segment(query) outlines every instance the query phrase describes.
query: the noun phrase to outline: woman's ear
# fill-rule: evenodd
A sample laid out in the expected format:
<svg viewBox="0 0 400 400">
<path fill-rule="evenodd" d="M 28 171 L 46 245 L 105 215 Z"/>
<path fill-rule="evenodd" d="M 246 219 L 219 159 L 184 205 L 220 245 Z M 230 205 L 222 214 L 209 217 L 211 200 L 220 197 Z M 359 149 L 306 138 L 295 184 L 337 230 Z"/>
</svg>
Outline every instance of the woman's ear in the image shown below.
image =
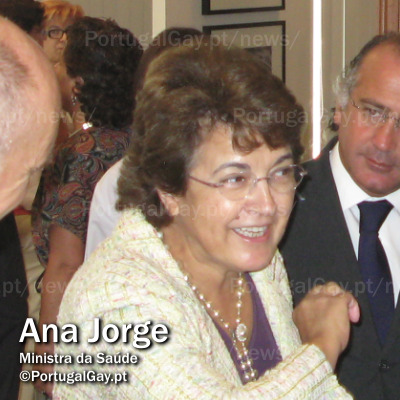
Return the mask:
<svg viewBox="0 0 400 400">
<path fill-rule="evenodd" d="M 158 195 L 166 210 L 168 211 L 169 215 L 173 217 L 179 214 L 179 203 L 177 197 L 174 195 L 163 191 L 159 189 L 157 189 L 157 191 Z"/>
<path fill-rule="evenodd" d="M 75 96 L 80 93 L 82 87 L 84 83 L 84 81 L 82 77 L 78 76 L 78 77 L 73 78 L 74 84 L 72 91 Z"/>
</svg>

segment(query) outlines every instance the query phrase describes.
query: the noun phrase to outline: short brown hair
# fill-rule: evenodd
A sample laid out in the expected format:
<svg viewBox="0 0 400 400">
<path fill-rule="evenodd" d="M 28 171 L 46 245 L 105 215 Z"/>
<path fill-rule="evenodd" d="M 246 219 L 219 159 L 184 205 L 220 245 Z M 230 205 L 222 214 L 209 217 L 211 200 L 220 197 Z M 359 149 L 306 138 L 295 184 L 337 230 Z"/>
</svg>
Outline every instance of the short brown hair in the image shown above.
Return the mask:
<svg viewBox="0 0 400 400">
<path fill-rule="evenodd" d="M 119 208 L 140 207 L 149 222 L 158 228 L 167 224 L 173 220 L 163 206 L 156 189 L 183 196 L 187 188 L 187 181 L 194 153 L 205 137 L 219 122 L 229 126 L 232 131 L 232 142 L 235 149 L 244 153 L 249 152 L 261 145 L 260 138 L 271 148 L 275 149 L 284 146 L 290 146 L 296 162 L 304 150 L 300 142 L 300 133 L 304 114 L 302 108 L 280 79 L 272 75 L 268 67 L 246 50 L 213 45 L 210 41 L 204 40 L 200 47 L 183 46 L 167 50 L 151 63 L 146 75 L 143 89 L 138 95 L 134 118 L 132 142 L 124 161 L 119 182 Z"/>
</svg>

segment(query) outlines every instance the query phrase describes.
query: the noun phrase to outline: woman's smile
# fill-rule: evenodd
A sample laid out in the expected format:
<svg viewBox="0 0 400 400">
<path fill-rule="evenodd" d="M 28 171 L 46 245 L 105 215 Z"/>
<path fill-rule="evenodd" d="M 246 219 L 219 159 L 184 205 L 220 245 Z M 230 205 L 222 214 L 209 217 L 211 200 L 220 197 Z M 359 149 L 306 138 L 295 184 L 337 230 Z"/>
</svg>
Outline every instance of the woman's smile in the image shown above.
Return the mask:
<svg viewBox="0 0 400 400">
<path fill-rule="evenodd" d="M 245 227 L 237 228 L 233 229 L 235 233 L 239 235 L 241 237 L 247 240 L 260 242 L 263 241 L 267 240 L 269 235 L 268 236 L 269 231 L 268 226 L 254 226 L 252 227 Z"/>
</svg>

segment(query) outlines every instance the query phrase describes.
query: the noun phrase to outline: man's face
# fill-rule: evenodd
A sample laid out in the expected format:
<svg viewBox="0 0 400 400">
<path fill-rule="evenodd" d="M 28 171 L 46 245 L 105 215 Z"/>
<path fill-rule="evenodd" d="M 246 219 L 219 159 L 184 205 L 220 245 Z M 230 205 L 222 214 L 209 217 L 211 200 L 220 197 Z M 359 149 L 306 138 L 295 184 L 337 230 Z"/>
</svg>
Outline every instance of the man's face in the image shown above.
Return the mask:
<svg viewBox="0 0 400 400">
<path fill-rule="evenodd" d="M 380 45 L 369 53 L 363 60 L 359 70 L 358 80 L 347 106 L 338 110 L 335 116 L 335 121 L 339 126 L 339 152 L 344 166 L 358 186 L 371 196 L 378 197 L 384 196 L 393 192 L 400 188 L 400 129 L 397 125 L 396 118 L 400 117 L 400 53 L 390 45 Z M 390 118 L 379 118 L 383 115 Z"/>
<path fill-rule="evenodd" d="M 60 107 L 60 98 L 59 89 L 55 75 L 54 70 L 41 49 L 23 32 L 13 24 L 0 18 L 0 40 L 5 42 L 14 49 L 21 63 L 27 65 L 31 82 L 24 94 L 25 104 L 24 111 L 16 107 L 15 115 L 0 115 L 0 118 L 8 118 L 15 121 L 15 130 L 20 131 L 14 136 L 10 137 L 12 144 L 2 160 L 2 167 L 0 173 L 0 219 L 24 201 L 26 196 L 32 196 L 36 188 L 40 170 L 45 164 L 54 143 L 57 130 Z M 11 101 L 7 97 L 0 101 Z"/>
</svg>

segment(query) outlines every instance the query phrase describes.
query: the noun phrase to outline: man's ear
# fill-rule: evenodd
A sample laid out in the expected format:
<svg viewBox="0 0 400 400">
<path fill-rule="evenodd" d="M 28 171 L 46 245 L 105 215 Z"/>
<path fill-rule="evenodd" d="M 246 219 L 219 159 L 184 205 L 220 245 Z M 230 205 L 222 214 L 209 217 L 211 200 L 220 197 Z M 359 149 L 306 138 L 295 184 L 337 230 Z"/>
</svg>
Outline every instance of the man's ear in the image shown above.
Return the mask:
<svg viewBox="0 0 400 400">
<path fill-rule="evenodd" d="M 179 202 L 176 196 L 172 194 L 165 192 L 161 190 L 157 189 L 158 196 L 159 196 L 161 201 L 171 217 L 173 217 L 179 214 Z"/>
<path fill-rule="evenodd" d="M 344 111 L 342 106 L 338 103 L 335 104 L 335 109 L 333 117 L 333 122 L 339 127 L 342 121 L 342 114 Z"/>
</svg>

